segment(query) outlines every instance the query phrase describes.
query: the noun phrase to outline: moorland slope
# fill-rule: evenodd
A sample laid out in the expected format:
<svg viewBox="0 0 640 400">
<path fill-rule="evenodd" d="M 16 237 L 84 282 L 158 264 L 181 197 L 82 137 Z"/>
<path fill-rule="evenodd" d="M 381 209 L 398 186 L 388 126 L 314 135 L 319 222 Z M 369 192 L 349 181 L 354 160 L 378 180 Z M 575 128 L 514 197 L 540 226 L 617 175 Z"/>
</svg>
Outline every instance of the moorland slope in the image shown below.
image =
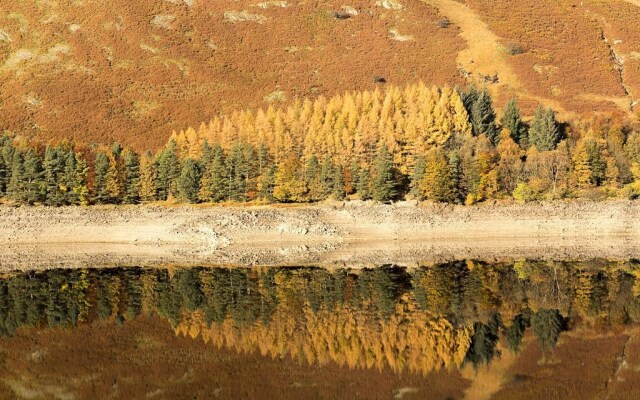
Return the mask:
<svg viewBox="0 0 640 400">
<path fill-rule="evenodd" d="M 402 85 L 419 81 L 440 85 L 475 83 L 490 87 L 499 106 L 515 94 L 528 114 L 540 101 L 569 116 L 579 113 L 604 112 L 629 113 L 640 96 L 640 35 L 635 27 L 640 15 L 637 0 L 543 0 L 532 2 L 521 0 L 405 0 L 297 1 L 141 0 L 137 2 L 88 0 L 6 1 L 0 1 L 0 127 L 45 141 L 64 139 L 106 143 L 116 140 L 140 150 L 162 146 L 172 130 L 196 125 L 216 115 L 240 109 L 263 107 L 305 97 L 328 96 L 348 90 L 363 90 L 391 84 Z"/>
</svg>

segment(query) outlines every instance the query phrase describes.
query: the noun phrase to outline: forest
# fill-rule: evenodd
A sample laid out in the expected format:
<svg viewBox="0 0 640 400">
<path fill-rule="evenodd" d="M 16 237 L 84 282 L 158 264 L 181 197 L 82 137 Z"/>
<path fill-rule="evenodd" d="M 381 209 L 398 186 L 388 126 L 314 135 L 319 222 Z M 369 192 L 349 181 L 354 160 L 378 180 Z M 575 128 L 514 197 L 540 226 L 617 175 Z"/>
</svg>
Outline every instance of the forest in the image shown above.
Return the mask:
<svg viewBox="0 0 640 400">
<path fill-rule="evenodd" d="M 0 336 L 11 336 L 19 329 L 70 328 L 83 324 L 100 323 L 124 324 L 135 318 L 159 316 L 179 334 L 244 353 L 257 353 L 275 358 L 286 357 L 305 363 L 325 365 L 330 362 L 353 368 L 381 368 L 424 374 L 441 369 L 488 364 L 504 351 L 519 353 L 528 331 L 545 354 L 553 351 L 563 330 L 580 328 L 601 332 L 603 328 L 625 327 L 640 322 L 640 266 L 636 261 L 622 262 L 597 261 L 585 262 L 522 261 L 492 264 L 469 260 L 443 264 L 427 265 L 409 269 L 390 265 L 361 270 L 344 269 L 332 271 L 319 268 L 198 268 L 188 269 L 120 268 L 79 270 L 55 270 L 11 274 L 0 279 Z"/>
<path fill-rule="evenodd" d="M 141 154 L 118 143 L 109 146 L 66 142 L 51 144 L 34 143 L 18 135 L 4 134 L 0 139 L 0 197 L 5 203 L 55 206 L 99 204 L 133 204 L 162 201 L 193 203 L 241 202 L 272 202 L 293 203 L 351 199 L 387 201 L 411 199 L 471 205 L 489 199 L 514 199 L 521 202 L 566 198 L 636 198 L 640 193 L 640 130 L 636 124 L 598 116 L 586 121 L 558 122 L 553 110 L 539 107 L 531 118 L 522 117 L 516 99 L 503 104 L 501 116 L 497 116 L 491 95 L 486 89 L 433 87 L 420 83 L 401 88 L 390 86 L 384 90 L 347 93 L 329 98 L 305 99 L 285 107 L 254 111 L 240 111 L 213 119 L 207 124 L 172 133 L 165 147 L 155 152 L 147 151 Z"/>
</svg>

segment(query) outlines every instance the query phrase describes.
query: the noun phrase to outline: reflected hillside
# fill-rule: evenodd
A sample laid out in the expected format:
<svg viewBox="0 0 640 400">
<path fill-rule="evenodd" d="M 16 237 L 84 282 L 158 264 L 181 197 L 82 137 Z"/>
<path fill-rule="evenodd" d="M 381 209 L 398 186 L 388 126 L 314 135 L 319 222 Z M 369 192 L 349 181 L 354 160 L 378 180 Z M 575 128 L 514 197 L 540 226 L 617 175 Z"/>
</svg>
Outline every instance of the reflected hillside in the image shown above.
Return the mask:
<svg viewBox="0 0 640 400">
<path fill-rule="evenodd" d="M 363 270 L 345 269 L 332 271 L 312 268 L 208 269 L 151 269 L 53 270 L 44 272 L 11 274 L 0 279 L 0 333 L 5 336 L 12 336 L 19 329 L 70 328 L 102 320 L 124 325 L 141 314 L 156 314 L 169 322 L 177 334 L 203 340 L 212 346 L 242 353 L 289 359 L 309 365 L 327 365 L 331 363 L 346 367 L 426 374 L 432 371 L 454 369 L 467 365 L 477 368 L 498 360 L 507 352 L 518 354 L 525 337 L 533 337 L 544 354 L 551 354 L 564 331 L 583 330 L 598 332 L 621 329 L 640 321 L 640 263 L 596 261 L 586 263 L 521 261 L 514 264 L 495 264 L 467 261 L 408 269 L 391 266 Z"/>
</svg>

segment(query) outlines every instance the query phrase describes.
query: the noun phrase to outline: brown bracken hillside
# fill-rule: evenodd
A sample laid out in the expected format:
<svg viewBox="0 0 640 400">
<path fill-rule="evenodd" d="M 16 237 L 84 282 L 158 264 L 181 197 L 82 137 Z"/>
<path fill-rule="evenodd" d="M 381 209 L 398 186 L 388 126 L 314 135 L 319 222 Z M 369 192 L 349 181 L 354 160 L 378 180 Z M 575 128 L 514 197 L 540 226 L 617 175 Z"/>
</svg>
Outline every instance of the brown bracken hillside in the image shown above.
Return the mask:
<svg viewBox="0 0 640 400">
<path fill-rule="evenodd" d="M 47 141 L 67 138 L 88 142 L 120 141 L 139 149 L 155 148 L 165 143 L 171 131 L 208 121 L 211 117 L 234 110 L 263 107 L 300 98 L 423 81 L 435 85 L 474 83 L 488 86 L 497 96 L 497 106 L 516 95 L 528 113 L 541 101 L 567 116 L 595 112 L 630 114 L 640 95 L 640 34 L 636 28 L 640 15 L 639 0 L 540 0 L 533 2 L 522 0 L 295 0 L 279 1 L 257 0 L 66 0 L 22 1 L 0 0 L 0 129 Z"/>
</svg>

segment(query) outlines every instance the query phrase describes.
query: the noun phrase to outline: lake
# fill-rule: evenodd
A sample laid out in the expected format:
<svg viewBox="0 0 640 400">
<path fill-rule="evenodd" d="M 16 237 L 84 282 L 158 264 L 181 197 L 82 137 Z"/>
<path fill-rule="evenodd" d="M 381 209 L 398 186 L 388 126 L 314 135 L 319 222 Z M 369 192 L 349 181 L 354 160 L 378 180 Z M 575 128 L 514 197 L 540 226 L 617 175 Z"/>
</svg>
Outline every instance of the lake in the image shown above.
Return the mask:
<svg viewBox="0 0 640 400">
<path fill-rule="evenodd" d="M 4 398 L 325 398 L 468 399 L 569 398 L 640 398 L 640 330 L 640 261 L 521 261 L 496 263 L 470 260 L 408 268 L 385 264 L 372 269 L 295 267 L 54 269 L 45 271 L 6 273 L 0 280 L 0 395 Z"/>
</svg>

